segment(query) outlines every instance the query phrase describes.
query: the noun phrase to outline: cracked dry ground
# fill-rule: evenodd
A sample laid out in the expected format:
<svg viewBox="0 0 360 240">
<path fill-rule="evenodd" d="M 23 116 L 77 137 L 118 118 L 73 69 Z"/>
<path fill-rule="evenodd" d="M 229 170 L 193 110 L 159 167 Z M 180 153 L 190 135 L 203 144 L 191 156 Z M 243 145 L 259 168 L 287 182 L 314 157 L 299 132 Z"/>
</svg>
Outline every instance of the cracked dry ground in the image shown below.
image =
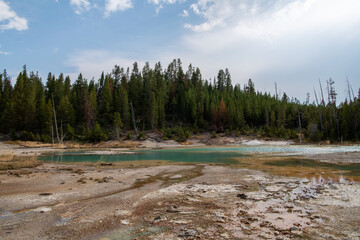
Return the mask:
<svg viewBox="0 0 360 240">
<path fill-rule="evenodd" d="M 4 239 L 360 239 L 360 189 L 358 184 L 333 183 L 322 179 L 321 183 L 295 178 L 273 176 L 257 171 L 209 165 L 172 165 L 145 167 L 108 167 L 45 164 L 33 169 L 4 172 L 0 176 L 0 237 Z"/>
</svg>

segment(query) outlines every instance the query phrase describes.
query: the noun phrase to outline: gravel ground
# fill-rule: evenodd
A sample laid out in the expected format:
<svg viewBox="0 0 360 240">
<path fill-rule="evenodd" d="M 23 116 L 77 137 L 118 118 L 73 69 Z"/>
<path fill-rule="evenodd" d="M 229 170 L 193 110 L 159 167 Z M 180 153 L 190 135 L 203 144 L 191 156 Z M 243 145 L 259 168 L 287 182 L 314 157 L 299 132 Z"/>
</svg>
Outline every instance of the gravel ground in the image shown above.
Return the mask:
<svg viewBox="0 0 360 240">
<path fill-rule="evenodd" d="M 64 165 L 44 164 L 35 168 L 9 171 L 3 171 L 0 175 L 0 239 L 7 239 L 295 239 L 360 239 L 360 224 L 360 186 L 355 183 L 334 183 L 323 181 L 318 184 L 305 179 L 273 176 L 257 171 L 242 169 L 232 169 L 224 166 L 200 165 L 169 165 L 145 167 L 123 166 L 75 165 Z"/>
</svg>

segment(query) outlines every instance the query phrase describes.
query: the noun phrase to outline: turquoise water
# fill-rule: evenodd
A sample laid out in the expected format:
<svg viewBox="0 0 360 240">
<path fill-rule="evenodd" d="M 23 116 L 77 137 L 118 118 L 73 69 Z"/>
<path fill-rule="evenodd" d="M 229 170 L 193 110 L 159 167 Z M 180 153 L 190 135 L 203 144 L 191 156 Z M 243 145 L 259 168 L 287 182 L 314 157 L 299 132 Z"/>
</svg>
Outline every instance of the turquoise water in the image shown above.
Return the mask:
<svg viewBox="0 0 360 240">
<path fill-rule="evenodd" d="M 102 155 L 97 152 L 96 154 L 92 154 L 91 151 L 87 152 L 71 152 L 57 153 L 51 156 L 42 156 L 37 159 L 42 161 L 53 162 L 108 162 L 131 161 L 156 160 L 176 162 L 195 163 L 225 163 L 227 164 L 236 163 L 235 158 L 244 157 L 245 155 L 240 152 L 222 152 L 197 151 L 194 149 L 189 150 L 159 150 L 137 151 L 127 153 L 113 154 L 112 155 L 106 154 Z"/>
<path fill-rule="evenodd" d="M 298 146 L 275 146 L 262 145 L 258 146 L 221 147 L 219 147 L 168 149 L 152 150 L 130 151 L 126 153 L 112 154 L 108 154 L 108 152 L 94 151 L 89 151 L 54 153 L 54 155 L 48 156 L 40 156 L 38 160 L 56 162 L 107 162 L 130 161 L 157 160 L 162 160 L 175 162 L 196 163 L 218 163 L 227 164 L 236 163 L 235 158 L 240 158 L 248 156 L 252 154 L 264 154 L 286 156 L 298 155 L 319 154 L 342 152 L 360 152 L 360 146 L 328 146 L 324 147 L 300 145 Z"/>
</svg>

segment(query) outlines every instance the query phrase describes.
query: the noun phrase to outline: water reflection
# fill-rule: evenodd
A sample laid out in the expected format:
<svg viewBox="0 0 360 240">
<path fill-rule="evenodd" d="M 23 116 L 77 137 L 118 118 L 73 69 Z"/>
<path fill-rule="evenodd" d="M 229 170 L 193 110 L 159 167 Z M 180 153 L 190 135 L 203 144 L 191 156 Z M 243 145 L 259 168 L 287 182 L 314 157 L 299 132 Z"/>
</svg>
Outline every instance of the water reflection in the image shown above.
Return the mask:
<svg viewBox="0 0 360 240">
<path fill-rule="evenodd" d="M 106 150 L 87 151 L 57 152 L 52 155 L 39 157 L 39 160 L 60 164 L 69 163 L 108 162 L 126 162 L 124 163 L 146 166 L 164 164 L 171 162 L 180 163 L 201 163 L 230 165 L 237 168 L 249 168 L 264 171 L 273 174 L 293 177 L 308 178 L 316 184 L 323 182 L 331 182 L 331 181 L 344 183 L 360 181 L 360 164 L 338 164 L 316 161 L 290 155 L 293 153 L 305 152 L 310 155 L 317 151 L 321 153 L 328 151 L 332 152 L 337 151 L 342 152 L 360 150 L 360 146 L 342 147 L 323 147 L 301 146 L 254 146 L 250 147 L 224 147 L 202 148 L 167 149 L 157 150 L 149 150 L 118 152 Z"/>
</svg>

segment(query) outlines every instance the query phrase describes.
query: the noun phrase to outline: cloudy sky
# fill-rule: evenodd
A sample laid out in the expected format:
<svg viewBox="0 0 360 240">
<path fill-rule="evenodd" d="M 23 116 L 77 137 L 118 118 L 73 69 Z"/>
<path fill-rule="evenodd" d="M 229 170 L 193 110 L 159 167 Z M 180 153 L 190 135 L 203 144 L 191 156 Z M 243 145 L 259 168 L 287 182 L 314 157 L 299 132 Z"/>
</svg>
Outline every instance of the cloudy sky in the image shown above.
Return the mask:
<svg viewBox="0 0 360 240">
<path fill-rule="evenodd" d="M 204 78 L 208 79 L 216 76 L 219 69 L 228 68 L 232 76 L 233 83 L 245 84 L 250 77 L 254 81 L 257 89 L 274 93 L 274 83 L 277 82 L 278 88 L 292 96 L 305 101 L 307 91 L 313 96 L 313 87 L 318 88 L 318 78 L 324 82 L 331 77 L 335 81 L 340 100 L 345 98 L 346 81 L 348 77 L 356 95 L 360 87 L 360 0 L 354 0 L 142 0 L 0 0 L 0 69 L 6 69 L 11 76 L 16 76 L 25 63 L 29 70 L 39 71 L 40 75 L 46 78 L 48 72 L 69 74 L 74 79 L 80 72 L 89 79 L 93 78 L 98 79 L 102 70 L 109 73 L 115 64 L 125 67 L 131 67 L 134 60 L 142 64 L 148 60 L 153 66 L 159 60 L 165 68 L 174 58 L 181 58 L 185 70 L 190 62 L 201 69 Z"/>
</svg>

